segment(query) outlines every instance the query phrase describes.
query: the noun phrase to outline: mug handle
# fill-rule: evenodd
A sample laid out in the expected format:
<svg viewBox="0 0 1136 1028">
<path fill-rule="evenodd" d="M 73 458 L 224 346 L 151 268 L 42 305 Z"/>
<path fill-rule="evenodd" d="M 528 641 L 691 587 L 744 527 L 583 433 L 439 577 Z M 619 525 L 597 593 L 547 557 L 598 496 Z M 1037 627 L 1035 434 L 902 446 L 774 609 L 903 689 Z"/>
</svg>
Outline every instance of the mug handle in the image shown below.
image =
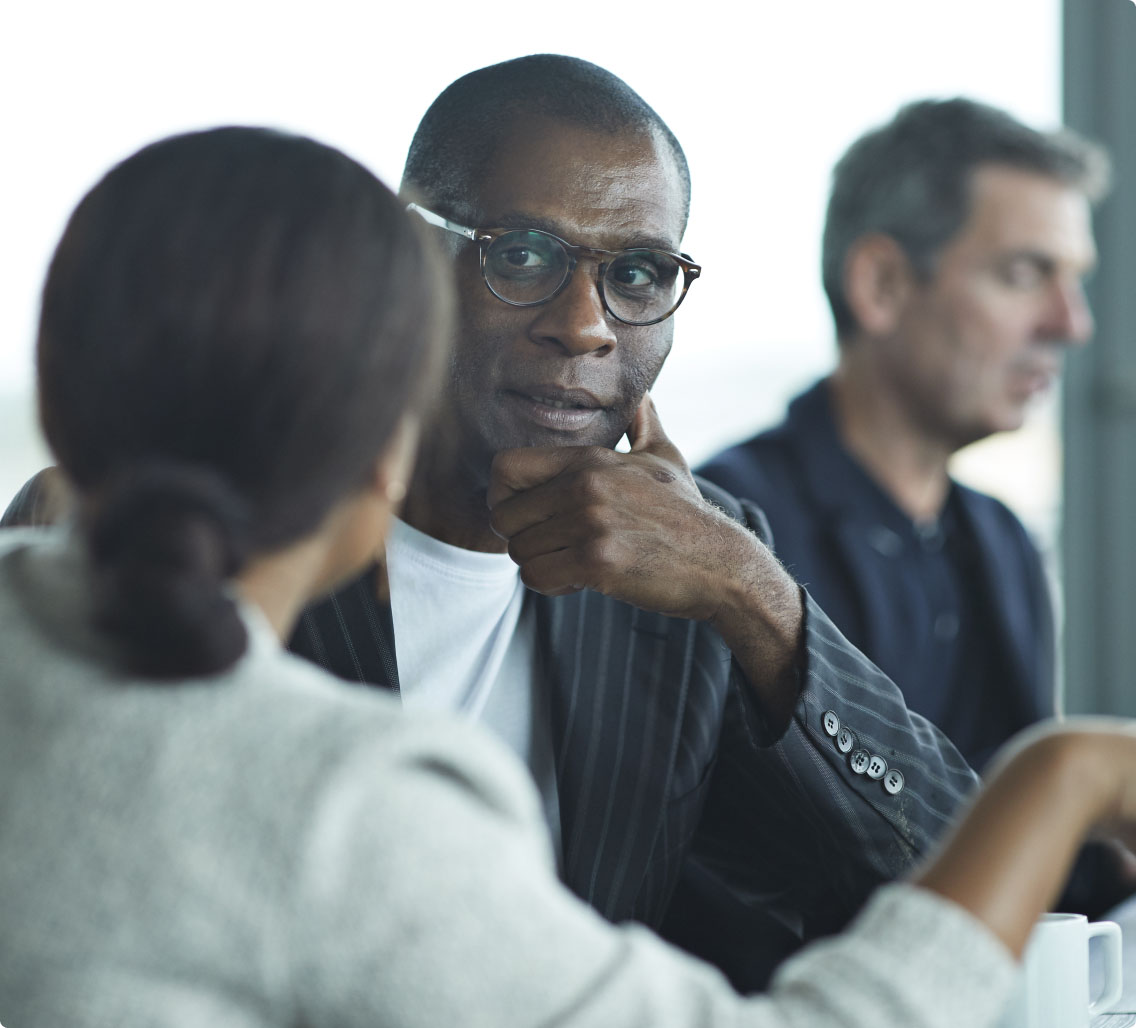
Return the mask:
<svg viewBox="0 0 1136 1028">
<path fill-rule="evenodd" d="M 1110 1009 L 1120 1000 L 1123 988 L 1121 928 L 1116 923 L 1108 921 L 1088 923 L 1088 939 L 1098 936 L 1102 938 L 1105 951 L 1105 985 L 1100 996 L 1089 1004 L 1089 1014 L 1093 1015 Z"/>
</svg>

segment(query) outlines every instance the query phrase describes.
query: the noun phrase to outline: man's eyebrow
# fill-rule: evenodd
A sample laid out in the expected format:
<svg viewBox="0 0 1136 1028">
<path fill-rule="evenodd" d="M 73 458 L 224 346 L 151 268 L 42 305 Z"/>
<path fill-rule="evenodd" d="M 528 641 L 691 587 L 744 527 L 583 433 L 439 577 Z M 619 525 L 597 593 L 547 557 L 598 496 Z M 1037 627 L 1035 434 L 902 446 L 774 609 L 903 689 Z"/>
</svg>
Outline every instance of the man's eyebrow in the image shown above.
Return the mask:
<svg viewBox="0 0 1136 1028">
<path fill-rule="evenodd" d="M 572 238 L 561 225 L 556 222 L 533 213 L 519 210 L 513 210 L 502 213 L 479 227 L 486 229 L 535 229 L 549 233 L 575 245 L 589 245 L 590 242 Z M 679 252 L 674 243 L 661 237 L 643 234 L 630 237 L 621 241 L 620 249 L 648 248 L 672 252 Z"/>
<path fill-rule="evenodd" d="M 1052 275 L 1058 267 L 1058 260 L 1051 253 L 1030 248 L 1023 248 L 1009 251 L 1003 255 L 1003 262 L 1008 263 L 1018 260 L 1026 260 L 1033 264 L 1038 270 L 1047 275 Z M 1095 269 L 1097 261 L 1095 250 L 1089 257 L 1088 261 L 1081 273 L 1083 278 Z"/>
<path fill-rule="evenodd" d="M 1020 248 L 1007 251 L 1003 256 L 1003 260 L 1008 263 L 1018 261 L 1027 261 L 1034 265 L 1040 270 L 1049 273 L 1056 269 L 1057 261 L 1052 255 L 1046 252 L 1030 248 Z"/>
</svg>

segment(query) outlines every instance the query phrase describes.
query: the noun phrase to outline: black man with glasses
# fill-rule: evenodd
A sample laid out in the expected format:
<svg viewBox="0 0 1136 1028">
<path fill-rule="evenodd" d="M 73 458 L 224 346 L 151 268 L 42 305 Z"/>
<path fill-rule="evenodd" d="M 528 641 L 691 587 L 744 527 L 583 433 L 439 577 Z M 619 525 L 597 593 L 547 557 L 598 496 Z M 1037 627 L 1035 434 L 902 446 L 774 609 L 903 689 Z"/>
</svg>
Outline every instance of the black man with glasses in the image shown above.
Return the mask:
<svg viewBox="0 0 1136 1028">
<path fill-rule="evenodd" d="M 659 116 L 620 80 L 587 62 L 541 55 L 480 70 L 449 86 L 425 115 L 410 150 L 401 190 L 454 262 L 460 322 L 446 393 L 423 431 L 418 465 L 395 535 L 378 567 L 306 614 L 292 648 L 351 680 L 401 688 L 406 705 L 457 709 L 503 736 L 528 763 L 540 788 L 563 880 L 610 921 L 641 920 L 717 962 L 742 986 L 756 986 L 799 941 L 842 925 L 876 884 L 899 873 L 938 835 L 976 778 L 948 741 L 905 706 L 897 689 L 842 638 L 766 548 L 764 519 L 756 509 L 694 479 L 664 430 L 647 393 L 671 348 L 676 310 L 695 287 L 702 268 L 681 250 L 690 182 L 682 150 Z M 612 449 L 626 435 L 630 452 Z"/>
<path fill-rule="evenodd" d="M 742 988 L 763 984 L 772 966 L 806 939 L 841 927 L 876 885 L 904 871 L 938 836 L 977 779 L 946 738 L 906 707 L 896 687 L 846 641 L 773 556 L 761 512 L 696 478 L 666 434 L 648 394 L 671 348 L 677 311 L 702 271 L 680 248 L 688 213 L 689 173 L 680 145 L 656 113 L 621 80 L 588 62 L 543 54 L 472 72 L 446 89 L 426 113 L 411 144 L 401 192 L 451 261 L 457 285 L 458 328 L 444 392 L 421 428 L 420 455 L 401 516 L 374 568 L 304 613 L 290 647 L 349 681 L 399 690 L 407 707 L 454 711 L 500 735 L 528 764 L 540 793 L 563 881 L 608 920 L 643 922 L 722 966 Z M 626 435 L 630 452 L 613 449 Z"/>
</svg>

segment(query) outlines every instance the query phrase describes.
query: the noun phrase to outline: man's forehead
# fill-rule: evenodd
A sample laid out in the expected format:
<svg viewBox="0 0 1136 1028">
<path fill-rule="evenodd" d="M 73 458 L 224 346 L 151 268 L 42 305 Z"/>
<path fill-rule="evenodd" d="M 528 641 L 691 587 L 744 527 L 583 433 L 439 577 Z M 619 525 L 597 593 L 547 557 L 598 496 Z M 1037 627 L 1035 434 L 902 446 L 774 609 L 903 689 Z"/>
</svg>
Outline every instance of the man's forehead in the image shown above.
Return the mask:
<svg viewBox="0 0 1136 1028">
<path fill-rule="evenodd" d="M 570 241 L 600 246 L 648 245 L 678 249 L 686 219 L 686 187 L 670 149 L 654 133 L 645 130 L 601 131 L 554 119 L 528 118 L 517 121 L 504 136 L 481 174 L 472 199 L 482 227 L 537 227 L 564 237 Z"/>
<path fill-rule="evenodd" d="M 998 249 L 1033 248 L 1051 253 L 1056 258 L 1078 263 L 1091 263 L 1095 256 L 1091 224 L 1091 206 L 1085 194 L 1070 184 L 1040 173 L 1001 165 L 982 165 L 972 174 L 970 186 L 971 204 L 970 215 L 961 235 L 967 237 L 977 245 Z"/>
</svg>

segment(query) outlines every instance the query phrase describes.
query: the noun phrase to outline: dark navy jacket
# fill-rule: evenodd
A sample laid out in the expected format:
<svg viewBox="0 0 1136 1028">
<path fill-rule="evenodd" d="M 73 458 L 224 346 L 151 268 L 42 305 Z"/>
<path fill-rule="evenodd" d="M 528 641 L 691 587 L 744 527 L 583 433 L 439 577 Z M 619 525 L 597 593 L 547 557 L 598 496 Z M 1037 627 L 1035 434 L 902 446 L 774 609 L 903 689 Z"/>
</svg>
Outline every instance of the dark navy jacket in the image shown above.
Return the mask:
<svg viewBox="0 0 1136 1028">
<path fill-rule="evenodd" d="M 784 423 L 720 454 L 700 469 L 700 474 L 738 496 L 754 500 L 770 520 L 777 555 L 848 638 L 906 692 L 910 706 L 938 721 L 932 710 L 922 710 L 917 695 L 921 677 L 938 657 L 925 605 L 904 601 L 913 587 L 903 550 L 912 540 L 881 525 L 880 506 L 868 492 L 876 488 L 839 441 L 823 380 L 792 401 Z M 980 624 L 978 636 L 991 652 L 981 654 L 982 676 L 960 672 L 955 703 L 968 710 L 986 710 L 990 725 L 959 725 L 956 738 L 947 715 L 940 724 L 974 765 L 981 766 L 997 744 L 1016 730 L 1055 712 L 1054 633 L 1049 593 L 1038 553 L 1018 519 L 1000 501 L 955 483 L 950 500 L 956 528 L 965 538 L 974 562 L 965 597 Z M 961 663 L 959 672 L 972 671 L 975 661 Z"/>
</svg>

